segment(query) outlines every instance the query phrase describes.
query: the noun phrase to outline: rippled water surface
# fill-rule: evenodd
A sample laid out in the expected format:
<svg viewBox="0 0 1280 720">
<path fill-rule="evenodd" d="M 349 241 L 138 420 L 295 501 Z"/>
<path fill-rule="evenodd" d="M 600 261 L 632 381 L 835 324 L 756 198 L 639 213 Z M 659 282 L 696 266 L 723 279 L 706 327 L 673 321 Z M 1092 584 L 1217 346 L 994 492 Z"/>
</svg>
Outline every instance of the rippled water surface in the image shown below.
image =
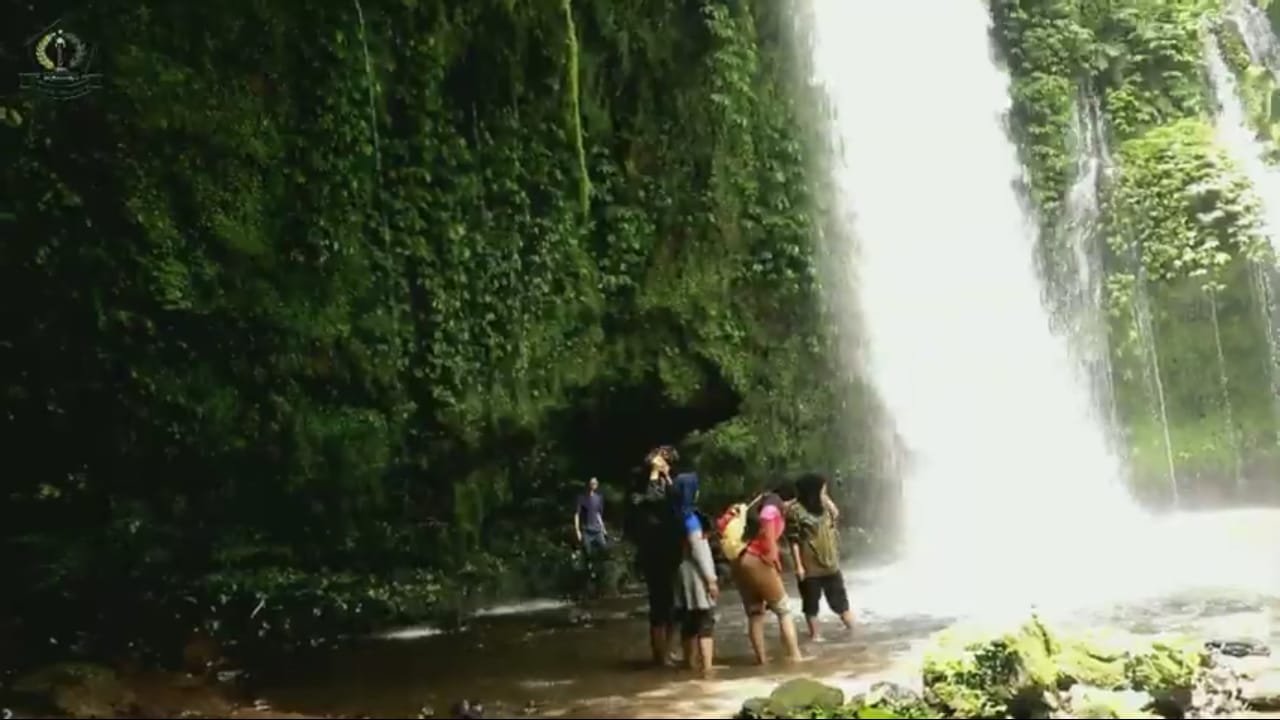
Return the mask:
<svg viewBox="0 0 1280 720">
<path fill-rule="evenodd" d="M 729 717 L 745 697 L 765 693 L 783 678 L 800 674 L 820 677 L 853 693 L 881 678 L 912 682 L 918 657 L 932 634 L 959 621 L 980 618 L 1003 621 L 1025 617 L 1030 609 L 1001 602 L 1005 588 L 932 587 L 905 567 L 851 570 L 846 578 L 862 624 L 853 636 L 843 635 L 835 617 L 823 615 L 828 643 L 804 645 L 814 659 L 795 668 L 776 662 L 765 669 L 752 667 L 743 614 L 734 595 L 723 598 L 718 636 L 718 661 L 726 666 L 713 680 L 697 680 L 680 671 L 645 668 L 647 637 L 643 596 L 607 601 L 582 610 L 551 600 L 492 609 L 459 633 L 439 633 L 427 628 L 407 628 L 302 661 L 289 669 L 292 681 L 263 693 L 278 708 L 306 712 L 414 717 L 424 705 L 442 711 L 459 698 L 477 698 L 504 715 L 524 713 L 573 717 Z M 1154 554 L 1132 568 L 1134 578 L 1146 578 L 1148 593 L 1135 581 L 1113 588 L 1089 586 L 1103 581 L 1091 575 L 1089 557 L 1045 558 L 1058 569 L 1064 597 L 1087 598 L 1075 605 L 1043 606 L 1039 611 L 1066 625 L 1118 627 L 1141 633 L 1179 631 L 1218 637 L 1244 637 L 1275 640 L 1280 612 L 1277 553 L 1280 548 L 1280 511 L 1242 511 L 1194 514 L 1165 519 L 1142 541 L 1117 539 L 1117 548 L 1136 544 Z M 1018 568 L 1008 568 L 1008 588 L 1019 584 Z M 771 622 L 768 635 L 777 656 L 776 629 Z"/>
</svg>

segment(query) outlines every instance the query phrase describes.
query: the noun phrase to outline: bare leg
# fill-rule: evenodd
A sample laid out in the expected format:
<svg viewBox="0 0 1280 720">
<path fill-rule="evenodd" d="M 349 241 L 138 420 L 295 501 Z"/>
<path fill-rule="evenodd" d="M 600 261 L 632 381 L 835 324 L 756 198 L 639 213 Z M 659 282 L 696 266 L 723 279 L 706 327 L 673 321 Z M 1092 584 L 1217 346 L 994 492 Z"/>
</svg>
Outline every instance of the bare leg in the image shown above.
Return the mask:
<svg viewBox="0 0 1280 720">
<path fill-rule="evenodd" d="M 820 638 L 816 616 L 806 616 L 806 621 L 810 638 L 812 641 L 819 641 Z"/>
<path fill-rule="evenodd" d="M 853 613 L 851 610 L 847 610 L 841 614 L 840 617 L 846 628 L 852 631 L 854 628 L 855 621 Z"/>
<path fill-rule="evenodd" d="M 667 664 L 668 660 L 668 640 L 669 634 L 667 625 L 656 625 L 651 627 L 651 646 L 653 661 L 655 665 L 663 666 Z"/>
<path fill-rule="evenodd" d="M 682 640 L 683 660 L 689 669 L 693 670 L 697 669 L 698 663 L 696 637 L 684 637 Z"/>
<path fill-rule="evenodd" d="M 767 657 L 765 649 L 764 632 L 765 616 L 761 613 L 754 613 L 749 616 L 749 637 L 756 659 L 757 663 L 762 665 L 767 662 Z M 794 626 L 792 632 L 794 638 Z"/>
<path fill-rule="evenodd" d="M 801 655 L 799 647 L 796 629 L 793 617 L 789 614 L 779 614 L 778 618 L 781 636 L 787 653 L 787 659 L 790 661 L 797 661 L 801 659 Z"/>
<path fill-rule="evenodd" d="M 714 641 L 713 637 L 699 637 L 697 642 L 700 659 L 701 670 L 704 675 L 710 673 L 713 667 L 714 653 Z"/>
</svg>

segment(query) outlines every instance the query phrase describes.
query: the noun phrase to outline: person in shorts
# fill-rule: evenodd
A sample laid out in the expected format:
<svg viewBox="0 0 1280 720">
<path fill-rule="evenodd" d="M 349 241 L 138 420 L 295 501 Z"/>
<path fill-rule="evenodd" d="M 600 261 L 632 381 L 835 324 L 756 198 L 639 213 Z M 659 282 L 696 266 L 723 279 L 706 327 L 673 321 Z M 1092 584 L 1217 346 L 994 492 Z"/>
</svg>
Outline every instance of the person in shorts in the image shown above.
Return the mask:
<svg viewBox="0 0 1280 720">
<path fill-rule="evenodd" d="M 754 522 L 749 522 L 746 536 L 751 538 L 742 552 L 732 563 L 732 575 L 748 617 L 748 634 L 757 662 L 762 665 L 767 662 L 764 635 L 766 609 L 777 617 L 781 636 L 788 661 L 797 661 L 801 659 L 796 630 L 783 578 L 780 547 L 785 531 L 784 500 L 775 493 L 768 493 L 760 500 L 755 511 Z"/>
<path fill-rule="evenodd" d="M 853 630 L 854 618 L 840 564 L 838 532 L 835 525 L 836 513 L 828 492 L 828 483 L 825 477 L 815 474 L 807 474 L 796 480 L 797 500 L 787 506 L 786 529 L 801 598 L 802 610 L 806 620 L 811 640 L 820 641 L 817 619 L 823 597 L 832 612 L 839 616 L 847 629 Z"/>
</svg>

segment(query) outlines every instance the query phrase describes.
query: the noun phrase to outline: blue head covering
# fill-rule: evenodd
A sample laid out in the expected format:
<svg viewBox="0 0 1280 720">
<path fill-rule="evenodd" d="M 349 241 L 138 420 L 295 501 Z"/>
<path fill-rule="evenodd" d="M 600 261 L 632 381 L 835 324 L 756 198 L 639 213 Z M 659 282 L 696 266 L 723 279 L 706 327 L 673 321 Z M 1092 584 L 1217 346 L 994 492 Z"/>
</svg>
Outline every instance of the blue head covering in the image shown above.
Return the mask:
<svg viewBox="0 0 1280 720">
<path fill-rule="evenodd" d="M 701 532 L 704 528 L 696 510 L 696 502 L 699 484 L 698 476 L 694 473 L 690 472 L 677 475 L 673 481 L 673 485 L 677 515 L 681 521 L 683 529 L 687 533 Z"/>
</svg>

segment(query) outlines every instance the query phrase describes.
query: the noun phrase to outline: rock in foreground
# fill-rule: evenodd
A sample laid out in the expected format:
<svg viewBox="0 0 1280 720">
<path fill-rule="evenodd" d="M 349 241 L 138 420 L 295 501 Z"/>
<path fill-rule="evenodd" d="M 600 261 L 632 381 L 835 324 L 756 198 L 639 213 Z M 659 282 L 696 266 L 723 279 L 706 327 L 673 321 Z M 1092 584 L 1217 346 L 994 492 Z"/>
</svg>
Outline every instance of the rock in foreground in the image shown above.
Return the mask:
<svg viewBox="0 0 1280 720">
<path fill-rule="evenodd" d="M 846 702 L 841 691 L 810 679 L 792 680 L 779 687 L 769 698 L 753 698 L 743 705 L 739 718 L 1179 718 L 1222 717 L 1245 709 L 1241 684 L 1234 670 L 1219 663 L 1217 651 L 1182 639 L 1141 637 L 1121 633 L 1072 635 L 1054 632 L 1036 617 L 1009 632 L 974 634 L 955 629 L 939 636 L 932 650 L 926 654 L 922 674 L 923 693 L 884 683 Z"/>
</svg>

